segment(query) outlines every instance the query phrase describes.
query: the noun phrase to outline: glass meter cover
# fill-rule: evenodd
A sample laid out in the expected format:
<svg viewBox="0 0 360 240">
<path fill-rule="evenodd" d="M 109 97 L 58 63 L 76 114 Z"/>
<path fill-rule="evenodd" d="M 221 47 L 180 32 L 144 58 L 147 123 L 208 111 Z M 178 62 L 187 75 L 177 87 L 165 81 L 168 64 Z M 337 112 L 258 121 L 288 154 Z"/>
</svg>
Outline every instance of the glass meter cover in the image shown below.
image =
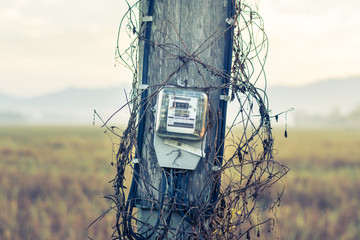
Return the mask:
<svg viewBox="0 0 360 240">
<path fill-rule="evenodd" d="M 198 140 L 202 139 L 205 133 L 205 127 L 208 99 L 207 95 L 201 91 L 171 87 L 164 87 L 159 93 L 158 104 L 156 128 L 156 132 L 160 137 L 179 138 L 191 140 Z"/>
</svg>

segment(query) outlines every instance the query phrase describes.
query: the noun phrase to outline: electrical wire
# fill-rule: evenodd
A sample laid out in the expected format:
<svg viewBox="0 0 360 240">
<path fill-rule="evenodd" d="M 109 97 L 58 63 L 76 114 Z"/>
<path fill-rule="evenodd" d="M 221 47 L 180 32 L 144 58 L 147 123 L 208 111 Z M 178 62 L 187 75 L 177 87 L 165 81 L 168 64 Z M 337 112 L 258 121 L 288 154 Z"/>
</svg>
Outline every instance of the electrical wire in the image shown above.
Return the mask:
<svg viewBox="0 0 360 240">
<path fill-rule="evenodd" d="M 129 103 L 131 114 L 128 125 L 120 137 L 119 149 L 116 158 L 117 174 L 112 182 L 115 191 L 114 195 L 107 197 L 115 203 L 112 207 L 116 212 L 113 239 L 133 239 L 137 240 L 148 239 L 243 239 L 253 236 L 268 235 L 267 231 L 276 228 L 276 210 L 285 187 L 279 181 L 290 169 L 274 159 L 274 139 L 272 135 L 271 119 L 279 115 L 270 116 L 269 101 L 266 94 L 267 79 L 264 68 L 268 52 L 268 39 L 265 33 L 263 20 L 254 8 L 240 0 L 229 0 L 226 24 L 218 28 L 191 53 L 181 39 L 181 31 L 177 32 L 179 40 L 176 44 L 152 42 L 151 38 L 152 34 L 151 21 L 138 25 L 136 13 L 139 9 L 139 1 L 133 4 L 127 2 L 129 9 L 121 20 L 115 59 L 121 64 L 131 69 L 133 73 L 133 91 Z M 230 102 L 220 100 L 220 114 L 210 113 L 207 125 L 217 125 L 216 136 L 211 136 L 216 140 L 215 149 L 205 149 L 206 156 L 212 156 L 210 162 L 215 170 L 206 176 L 212 189 L 211 194 L 200 199 L 189 195 L 191 178 L 190 170 L 179 170 L 163 168 L 159 188 L 152 184 L 140 167 L 144 160 L 143 152 L 146 114 L 161 87 L 167 85 L 170 78 L 193 62 L 200 72 L 205 71 L 223 79 L 220 86 L 206 86 L 200 89 L 208 94 L 219 89 L 222 95 L 229 96 Z M 148 85 L 149 56 L 151 48 L 156 46 L 166 57 L 179 60 L 179 67 L 160 83 L 137 91 L 140 78 L 142 85 Z M 225 35 L 225 54 L 222 68 L 218 69 L 201 60 L 198 55 L 214 46 Z M 151 204 L 150 208 L 156 218 L 153 225 L 145 222 L 138 217 L 136 209 L 144 203 Z M 119 35 L 124 28 L 133 40 L 128 48 L 121 51 L 119 45 Z M 129 168 L 133 173 L 131 186 L 128 192 L 125 188 L 125 175 Z M 138 50 L 143 43 L 142 66 L 142 75 L 139 77 Z M 155 0 L 149 0 L 146 15 L 153 16 Z M 178 226 L 173 226 L 172 218 L 174 214 L 179 214 L 181 220 Z M 226 116 L 228 107 L 238 110 L 235 114 Z M 165 24 L 174 25 L 169 19 Z M 202 158 L 201 161 L 208 161 L 210 158 Z"/>
</svg>

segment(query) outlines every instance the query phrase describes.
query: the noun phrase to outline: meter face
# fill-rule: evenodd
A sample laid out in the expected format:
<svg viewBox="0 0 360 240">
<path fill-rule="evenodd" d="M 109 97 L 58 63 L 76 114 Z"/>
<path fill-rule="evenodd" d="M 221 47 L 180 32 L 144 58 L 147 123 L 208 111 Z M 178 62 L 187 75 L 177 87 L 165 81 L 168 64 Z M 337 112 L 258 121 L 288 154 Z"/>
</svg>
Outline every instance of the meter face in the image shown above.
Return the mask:
<svg viewBox="0 0 360 240">
<path fill-rule="evenodd" d="M 170 95 L 167 119 L 167 131 L 181 133 L 188 133 L 190 134 L 194 132 L 196 121 L 196 115 L 197 99 L 192 97 L 177 97 L 173 95 Z"/>
<path fill-rule="evenodd" d="M 156 124 L 156 133 L 161 137 L 194 140 L 199 140 L 203 138 L 205 131 L 205 127 L 208 98 L 204 92 L 195 90 L 171 87 L 165 87 L 159 92 L 158 99 L 158 104 Z"/>
</svg>

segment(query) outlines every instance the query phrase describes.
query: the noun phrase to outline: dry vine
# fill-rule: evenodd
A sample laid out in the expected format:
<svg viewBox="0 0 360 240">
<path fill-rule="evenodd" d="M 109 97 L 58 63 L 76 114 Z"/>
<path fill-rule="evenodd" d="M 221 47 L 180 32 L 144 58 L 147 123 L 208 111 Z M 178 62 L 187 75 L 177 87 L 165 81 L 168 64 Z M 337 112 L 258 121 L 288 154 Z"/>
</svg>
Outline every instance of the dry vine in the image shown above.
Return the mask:
<svg viewBox="0 0 360 240">
<path fill-rule="evenodd" d="M 289 169 L 274 159 L 274 139 L 272 135 L 271 120 L 279 116 L 270 116 L 266 88 L 266 79 L 264 68 L 267 55 L 268 41 L 263 25 L 263 20 L 255 10 L 240 0 L 233 0 L 233 23 L 225 30 L 234 32 L 231 73 L 210 66 L 198 59 L 195 54 L 183 53 L 174 57 L 169 48 L 181 49 L 179 46 L 163 46 L 155 42 L 150 42 L 145 37 L 146 28 L 139 27 L 137 16 L 139 1 L 132 5 L 128 4 L 128 10 L 121 22 L 119 32 L 126 23 L 126 31 L 133 40 L 130 46 L 122 52 L 117 46 L 117 60 L 133 72 L 133 91 L 128 102 L 124 107 L 129 108 L 131 113 L 127 127 L 120 136 L 120 143 L 116 159 L 117 175 L 112 182 L 116 194 L 106 197 L 114 202 L 113 209 L 117 214 L 114 230 L 113 239 L 177 239 L 182 237 L 188 239 L 249 239 L 253 236 L 273 238 L 272 232 L 276 227 L 276 210 L 284 190 L 281 179 Z M 147 43 L 159 47 L 171 57 L 182 58 L 182 64 L 180 68 L 193 61 L 212 73 L 227 79 L 227 83 L 217 87 L 230 89 L 230 108 L 240 110 L 228 120 L 225 136 L 224 153 L 221 165 L 216 173 L 211 172 L 209 177 L 217 187 L 215 200 L 202 205 L 189 201 L 186 195 L 187 183 L 189 179 L 189 170 L 163 169 L 161 189 L 156 189 L 162 197 L 147 200 L 152 202 L 158 213 L 158 220 L 156 226 L 149 226 L 137 217 L 134 192 L 139 181 L 146 182 L 146 178 L 140 177 L 138 163 L 132 163 L 138 151 L 138 128 L 141 121 L 139 113 L 149 106 L 146 104 L 156 97 L 157 90 L 145 98 L 141 98 L 145 91 L 136 89 L 139 84 L 138 48 L 141 41 L 148 41 Z M 171 212 L 180 212 L 184 228 L 171 225 Z M 221 33 L 216 32 L 199 47 L 198 52 L 203 51 L 211 45 Z M 130 168 L 134 176 L 131 189 L 125 189 L 125 174 Z M 158 89 L 167 83 L 170 76 L 159 85 L 148 87 Z M 202 88 L 207 92 L 213 91 L 214 87 Z M 148 182 L 148 188 L 156 188 Z M 140 230 L 145 226 L 146 230 Z"/>
</svg>

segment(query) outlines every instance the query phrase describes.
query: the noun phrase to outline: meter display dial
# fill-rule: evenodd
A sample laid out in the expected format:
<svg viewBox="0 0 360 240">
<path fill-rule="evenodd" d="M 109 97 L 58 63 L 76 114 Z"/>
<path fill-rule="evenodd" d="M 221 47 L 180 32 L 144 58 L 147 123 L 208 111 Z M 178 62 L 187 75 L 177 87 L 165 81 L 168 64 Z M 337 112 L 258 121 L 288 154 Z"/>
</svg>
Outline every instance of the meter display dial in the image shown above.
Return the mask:
<svg viewBox="0 0 360 240">
<path fill-rule="evenodd" d="M 156 132 L 160 137 L 177 138 L 192 140 L 201 140 L 205 133 L 205 128 L 208 99 L 207 95 L 201 91 L 171 87 L 164 87 L 159 93 L 158 104 L 156 128 Z"/>
</svg>

